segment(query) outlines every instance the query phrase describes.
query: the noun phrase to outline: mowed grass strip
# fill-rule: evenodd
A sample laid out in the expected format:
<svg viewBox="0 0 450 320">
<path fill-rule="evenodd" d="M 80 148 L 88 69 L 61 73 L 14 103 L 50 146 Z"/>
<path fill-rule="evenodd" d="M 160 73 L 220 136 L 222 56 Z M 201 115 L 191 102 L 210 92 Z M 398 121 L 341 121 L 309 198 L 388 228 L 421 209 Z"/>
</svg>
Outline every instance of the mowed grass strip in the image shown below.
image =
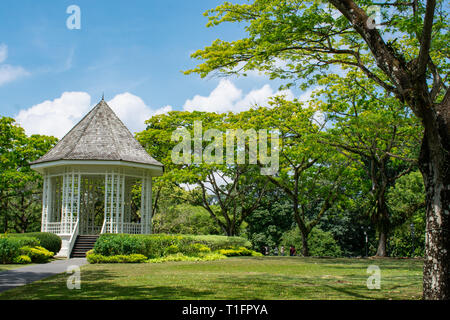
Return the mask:
<svg viewBox="0 0 450 320">
<path fill-rule="evenodd" d="M 0 295 L 0 299 L 158 299 L 162 300 L 181 299 L 221 299 L 225 300 L 242 299 L 288 300 L 295 299 L 421 299 L 423 261 L 407 259 L 367 259 L 279 257 L 240 257 L 208 262 L 171 262 L 156 264 L 149 263 L 139 264 L 110 264 L 86 265 L 81 268 L 81 290 L 68 290 L 66 283 L 69 275 L 62 274 L 27 285 L 6 291 Z M 381 290 L 369 290 L 366 284 L 367 278 L 371 275 L 366 272 L 368 265 L 377 265 L 381 270 Z"/>
</svg>

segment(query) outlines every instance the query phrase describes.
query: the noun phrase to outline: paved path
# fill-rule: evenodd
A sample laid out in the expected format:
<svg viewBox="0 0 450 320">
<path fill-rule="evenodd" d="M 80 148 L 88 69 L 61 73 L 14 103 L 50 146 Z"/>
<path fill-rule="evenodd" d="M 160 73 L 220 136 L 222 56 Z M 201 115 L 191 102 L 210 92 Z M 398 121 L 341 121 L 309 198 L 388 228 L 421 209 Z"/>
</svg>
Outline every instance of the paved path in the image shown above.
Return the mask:
<svg viewBox="0 0 450 320">
<path fill-rule="evenodd" d="M 73 259 L 57 260 L 44 264 L 38 264 L 22 267 L 15 269 L 3 271 L 0 272 L 0 292 L 16 287 L 49 277 L 50 276 L 66 272 L 68 267 L 74 265 L 81 266 L 87 263 L 86 258 L 71 258 Z"/>
</svg>

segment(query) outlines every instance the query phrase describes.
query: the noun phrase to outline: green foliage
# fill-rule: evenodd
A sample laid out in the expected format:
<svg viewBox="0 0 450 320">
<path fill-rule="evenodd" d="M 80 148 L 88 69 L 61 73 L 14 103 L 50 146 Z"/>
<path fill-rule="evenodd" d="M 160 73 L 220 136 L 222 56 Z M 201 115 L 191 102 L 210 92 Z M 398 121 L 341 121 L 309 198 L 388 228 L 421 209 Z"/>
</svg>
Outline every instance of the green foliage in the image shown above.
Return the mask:
<svg viewBox="0 0 450 320">
<path fill-rule="evenodd" d="M 20 254 L 20 246 L 19 242 L 12 240 L 9 238 L 5 236 L 0 236 L 0 263 L 5 264 L 11 263 L 15 260 L 13 259 Z"/>
<path fill-rule="evenodd" d="M 141 263 L 146 261 L 147 257 L 141 254 L 137 254 L 121 255 L 106 256 L 99 254 L 95 253 L 91 251 L 86 254 L 86 257 L 88 262 L 93 264 L 100 263 Z"/>
<path fill-rule="evenodd" d="M 25 255 L 31 258 L 32 262 L 37 263 L 46 263 L 53 257 L 54 253 L 49 251 L 43 247 L 39 246 L 33 247 L 25 246 L 20 248 L 20 251 L 21 255 Z"/>
<path fill-rule="evenodd" d="M 213 251 L 221 249 L 225 249 L 231 247 L 243 247 L 250 248 L 251 244 L 248 240 L 242 237 L 236 237 L 238 236 L 231 237 L 215 235 L 192 235 L 187 237 L 189 237 L 190 241 L 197 243 L 201 243 L 209 247 Z"/>
<path fill-rule="evenodd" d="M 99 254 L 107 256 L 120 255 L 126 255 L 144 252 L 144 243 L 134 236 L 126 234 L 102 234 L 97 240 L 94 246 L 94 251 Z"/>
<path fill-rule="evenodd" d="M 142 254 L 149 258 L 157 258 L 166 256 L 172 254 L 181 253 L 190 256 L 200 256 L 220 249 L 238 246 L 246 247 L 250 247 L 250 243 L 246 239 L 238 237 L 229 237 L 213 235 L 204 236 L 190 235 L 172 235 L 162 234 L 140 235 L 118 234 L 102 234 L 96 242 L 93 250 L 96 254 L 100 254 L 106 256 L 138 254 Z"/>
<path fill-rule="evenodd" d="M 37 135 L 27 136 L 22 128 L 16 123 L 14 119 L 6 117 L 0 117 L 0 226 L 0 230 L 4 232 L 8 231 L 23 232 L 37 230 L 40 228 L 41 209 L 41 201 L 37 201 L 36 194 L 40 193 L 42 189 L 42 179 L 40 175 L 30 168 L 29 162 L 37 159 L 43 155 L 56 143 L 57 139 L 52 137 Z"/>
<path fill-rule="evenodd" d="M 342 254 L 341 250 L 339 246 L 332 236 L 331 232 L 327 232 L 323 231 L 318 228 L 314 228 L 309 235 L 307 240 L 309 247 L 311 256 L 321 256 L 338 257 Z M 297 227 L 285 233 L 282 238 L 281 244 L 288 248 L 293 245 L 299 253 L 302 247 L 302 240 L 300 232 Z"/>
<path fill-rule="evenodd" d="M 165 198 L 158 201 L 159 212 L 153 216 L 153 227 L 156 233 L 181 234 L 196 234 L 201 235 L 216 234 L 220 234 L 220 228 L 214 221 L 206 210 L 202 207 L 193 205 L 186 203 L 173 205 L 174 201 L 173 193 L 162 195 Z"/>
<path fill-rule="evenodd" d="M 30 236 L 27 234 L 20 234 L 20 236 L 16 236 L 16 234 L 8 234 L 8 236 L 7 237 L 11 240 L 9 241 L 13 241 L 19 244 L 20 247 L 27 246 L 33 247 L 41 245 L 39 239 L 38 239 L 35 237 Z"/>
<path fill-rule="evenodd" d="M 271 190 L 266 195 L 258 209 L 255 210 L 247 219 L 247 235 L 252 244 L 252 247 L 257 250 L 265 246 L 273 247 L 279 245 L 283 233 L 291 228 L 293 224 L 292 210 L 292 206 L 283 194 L 283 193 L 276 190 Z"/>
<path fill-rule="evenodd" d="M 37 239 L 39 242 L 34 244 L 29 242 L 27 243 L 23 243 L 22 246 L 35 246 L 39 245 L 52 252 L 57 253 L 60 251 L 62 243 L 61 238 L 57 235 L 52 233 L 44 232 L 33 232 L 29 233 L 19 233 L 9 234 L 9 236 L 19 239 L 29 238 L 31 237 Z"/>
<path fill-rule="evenodd" d="M 245 219 L 256 207 L 264 192 L 265 180 L 259 173 L 261 169 L 255 164 L 226 164 L 227 148 L 237 151 L 237 142 L 227 146 L 225 136 L 227 129 L 233 130 L 242 127 L 238 118 L 232 113 L 172 111 L 167 114 L 154 116 L 146 121 L 147 129 L 136 136 L 140 143 L 146 147 L 150 154 L 161 154 L 158 158 L 165 166 L 165 174 L 158 183 L 177 185 L 185 183 L 195 186 L 191 192 L 180 192 L 176 190 L 190 205 L 203 207 L 211 218 L 207 219 L 205 215 L 195 217 L 207 225 L 195 227 L 190 222 L 184 226 L 181 221 L 174 225 L 164 226 L 165 214 L 186 219 L 191 218 L 192 214 L 188 216 L 182 212 L 167 212 L 160 209 L 160 216 L 156 215 L 156 228 L 163 232 L 190 233 L 217 233 L 218 227 L 222 234 L 233 236 L 240 235 Z M 198 163 L 195 155 L 182 152 L 175 152 L 183 142 L 187 148 L 191 148 L 192 137 L 198 136 L 194 131 L 194 123 L 197 121 L 201 122 L 201 134 L 206 134 L 210 128 L 216 133 L 210 140 L 203 138 L 201 146 L 204 151 L 202 160 Z M 186 134 L 182 136 L 182 142 L 176 139 L 172 140 L 172 134 L 178 129 Z M 183 163 L 173 162 L 172 155 L 179 155 L 182 153 Z M 226 142 L 221 144 L 217 143 L 219 139 Z M 243 143 L 248 145 L 248 138 Z M 210 224 L 213 220 L 215 228 Z M 207 154 L 209 159 L 204 159 Z M 220 175 L 220 180 L 216 181 Z"/>
</svg>

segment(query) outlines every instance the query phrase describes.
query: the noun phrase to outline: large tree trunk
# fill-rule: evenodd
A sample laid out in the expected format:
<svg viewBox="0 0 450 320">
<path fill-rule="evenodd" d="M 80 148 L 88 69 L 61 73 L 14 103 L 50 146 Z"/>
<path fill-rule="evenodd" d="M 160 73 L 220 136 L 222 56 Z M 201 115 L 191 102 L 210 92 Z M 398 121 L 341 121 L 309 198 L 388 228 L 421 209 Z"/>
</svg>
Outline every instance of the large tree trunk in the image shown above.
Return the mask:
<svg viewBox="0 0 450 320">
<path fill-rule="evenodd" d="M 386 257 L 387 255 L 386 251 L 387 233 L 384 231 L 380 231 L 379 234 L 379 238 L 378 245 L 377 249 L 376 256 L 381 257 Z"/>
<path fill-rule="evenodd" d="M 310 255 L 309 250 L 307 239 L 308 237 L 308 233 L 302 232 L 301 231 L 302 239 L 302 254 L 304 257 L 308 257 Z"/>
<path fill-rule="evenodd" d="M 419 159 L 420 169 L 423 175 L 426 192 L 426 225 L 425 256 L 423 280 L 423 299 L 450 299 L 450 243 L 449 239 L 450 201 L 450 135 L 449 116 L 450 112 L 449 97 L 447 96 L 443 103 L 436 108 L 436 114 L 432 111 L 426 114 L 423 120 L 425 131 Z"/>
<path fill-rule="evenodd" d="M 382 196 L 380 197 L 380 201 L 382 201 L 378 203 L 377 211 L 378 209 L 377 216 L 378 222 L 377 224 L 379 236 L 377 249 L 376 256 L 381 257 L 386 257 L 387 255 L 386 247 L 390 226 L 388 211 L 385 200 L 384 195 L 384 191 Z"/>
</svg>

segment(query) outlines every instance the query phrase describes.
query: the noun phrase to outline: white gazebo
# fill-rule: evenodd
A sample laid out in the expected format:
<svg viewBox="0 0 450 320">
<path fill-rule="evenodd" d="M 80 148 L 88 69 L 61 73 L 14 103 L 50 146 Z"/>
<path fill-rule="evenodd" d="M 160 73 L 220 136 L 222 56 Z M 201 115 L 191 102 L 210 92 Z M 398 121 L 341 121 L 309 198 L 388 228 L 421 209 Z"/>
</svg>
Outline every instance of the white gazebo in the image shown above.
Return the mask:
<svg viewBox="0 0 450 320">
<path fill-rule="evenodd" d="M 150 156 L 111 109 L 103 99 L 59 142 L 55 147 L 37 161 L 31 163 L 31 168 L 41 173 L 44 180 L 41 231 L 55 233 L 61 237 L 63 244 L 58 256 L 69 257 L 76 239 L 78 235 L 97 235 L 101 233 L 117 233 L 148 234 L 152 232 L 152 177 L 162 175 L 164 166 Z"/>
</svg>

